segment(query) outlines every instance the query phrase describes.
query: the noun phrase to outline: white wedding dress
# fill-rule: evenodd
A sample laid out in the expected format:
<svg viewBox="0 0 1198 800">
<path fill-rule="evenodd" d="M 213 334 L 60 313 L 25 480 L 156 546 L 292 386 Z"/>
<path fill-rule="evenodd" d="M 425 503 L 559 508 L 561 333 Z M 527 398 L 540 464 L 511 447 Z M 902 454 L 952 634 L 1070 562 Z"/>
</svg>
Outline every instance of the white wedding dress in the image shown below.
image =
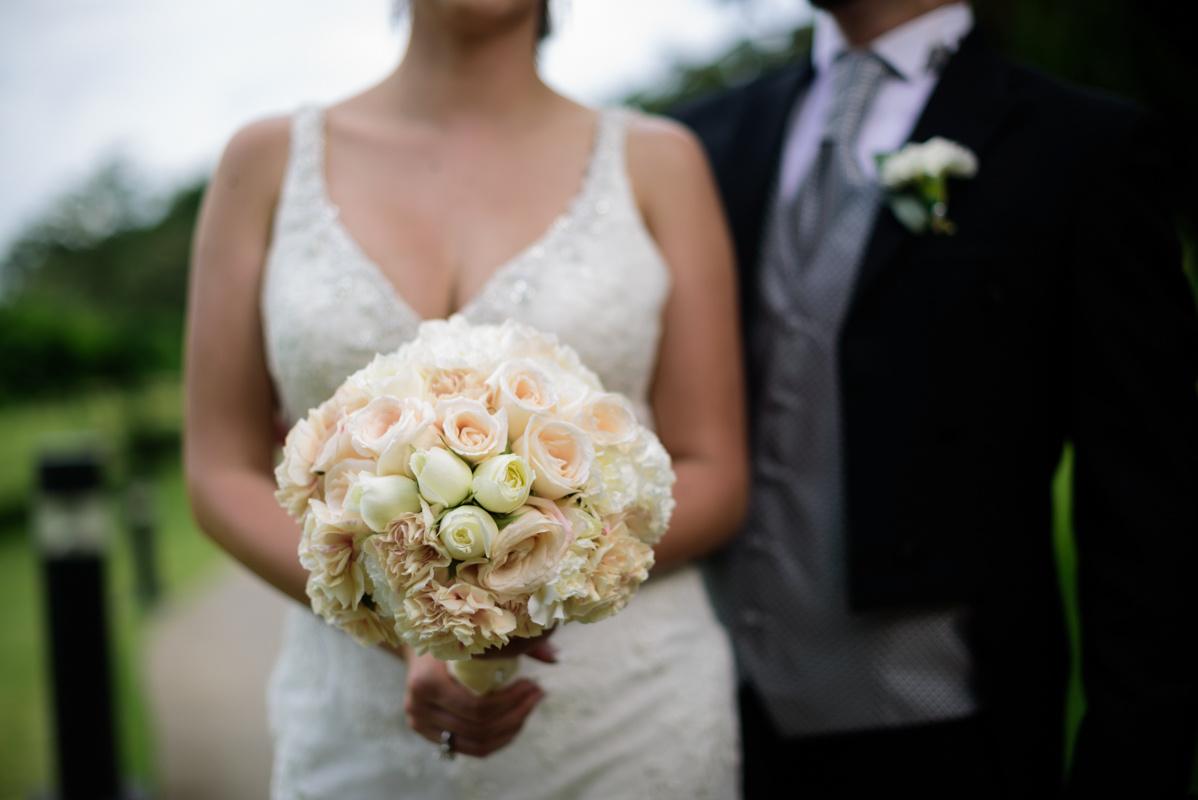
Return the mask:
<svg viewBox="0 0 1198 800">
<path fill-rule="evenodd" d="M 739 797 L 739 754 L 733 664 L 729 642 L 713 613 L 697 567 L 688 566 L 649 580 L 623 612 L 598 624 L 569 624 L 553 635 L 560 662 L 552 666 L 522 658 L 521 672 L 545 688 L 546 696 L 513 743 L 486 759 L 441 760 L 436 746 L 408 729 L 403 708 L 405 666 L 382 650 L 362 647 L 297 604 L 288 612 L 280 655 L 268 685 L 268 714 L 275 745 L 272 797 L 292 799 L 472 798 L 526 800 L 541 798 L 593 798 L 600 800 Z M 554 334 L 573 347 L 609 388 L 629 396 L 645 423 L 653 424 L 646 395 L 655 363 L 669 273 L 637 210 L 624 163 L 624 109 L 603 109 L 585 181 L 569 206 L 540 239 L 503 265 L 460 313 L 471 322 L 492 323 L 511 317 Z M 322 108 L 308 105 L 294 114 L 291 149 L 261 293 L 266 359 L 289 423 L 331 395 L 340 382 L 378 351 L 391 351 L 413 337 L 420 320 L 344 229 L 324 187 Z"/>
</svg>

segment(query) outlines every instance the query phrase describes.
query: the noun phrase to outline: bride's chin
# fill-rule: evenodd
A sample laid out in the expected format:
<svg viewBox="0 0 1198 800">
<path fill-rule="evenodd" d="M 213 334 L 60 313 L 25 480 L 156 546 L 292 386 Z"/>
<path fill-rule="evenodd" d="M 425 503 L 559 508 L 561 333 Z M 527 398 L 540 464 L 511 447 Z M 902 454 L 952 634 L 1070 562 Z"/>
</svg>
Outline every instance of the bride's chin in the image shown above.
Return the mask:
<svg viewBox="0 0 1198 800">
<path fill-rule="evenodd" d="M 530 24 L 536 26 L 536 18 L 541 12 L 542 0 L 411 0 L 414 13 L 422 15 L 426 14 L 435 19 L 448 30 L 462 37 L 482 37 L 506 32 Z"/>
</svg>

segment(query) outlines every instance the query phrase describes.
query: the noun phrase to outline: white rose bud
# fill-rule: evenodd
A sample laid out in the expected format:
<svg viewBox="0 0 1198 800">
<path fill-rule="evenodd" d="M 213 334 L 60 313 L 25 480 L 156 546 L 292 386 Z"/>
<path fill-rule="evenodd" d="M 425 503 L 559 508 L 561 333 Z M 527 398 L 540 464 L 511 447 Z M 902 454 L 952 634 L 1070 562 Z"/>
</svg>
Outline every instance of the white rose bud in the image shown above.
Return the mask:
<svg viewBox="0 0 1198 800">
<path fill-rule="evenodd" d="M 347 497 L 346 505 L 358 513 L 370 529 L 376 532 L 384 531 L 392 520 L 405 513 L 415 513 L 421 511 L 420 498 L 415 480 L 399 475 L 376 476 L 367 472 L 360 472 Z"/>
<path fill-rule="evenodd" d="M 439 538 L 452 558 L 459 560 L 466 560 L 489 556 L 493 540 L 498 533 L 498 527 L 492 516 L 478 506 L 464 505 L 453 509 L 446 513 L 440 521 Z"/>
<path fill-rule="evenodd" d="M 418 484 L 420 493 L 428 502 L 449 507 L 456 506 L 463 502 L 471 490 L 472 474 L 469 466 L 458 457 L 445 448 L 435 447 L 430 449 L 415 452 L 410 458 L 410 466 Z"/>
<path fill-rule="evenodd" d="M 491 512 L 502 514 L 511 513 L 524 504 L 530 493 L 535 474 L 526 461 L 519 455 L 510 454 L 498 456 L 488 459 L 478 466 L 473 476 L 473 489 L 475 501 Z"/>
</svg>

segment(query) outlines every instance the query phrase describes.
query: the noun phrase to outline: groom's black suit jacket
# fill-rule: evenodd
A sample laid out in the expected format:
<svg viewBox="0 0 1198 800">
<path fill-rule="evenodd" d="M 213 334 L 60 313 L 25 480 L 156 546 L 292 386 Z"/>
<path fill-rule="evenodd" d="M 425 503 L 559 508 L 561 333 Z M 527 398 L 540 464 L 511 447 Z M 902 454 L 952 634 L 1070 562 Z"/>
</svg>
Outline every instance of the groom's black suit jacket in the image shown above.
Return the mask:
<svg viewBox="0 0 1198 800">
<path fill-rule="evenodd" d="M 974 32 L 948 62 L 910 140 L 938 135 L 960 142 L 979 155 L 977 177 L 950 182 L 949 217 L 958 225 L 955 236 L 910 234 L 885 207 L 878 214 L 839 343 L 851 606 L 859 611 L 967 602 L 976 609 L 969 639 L 1011 797 L 1058 785 L 1064 768 L 1063 716 L 1069 652 L 1052 541 L 1052 479 L 1066 441 L 1074 450 L 1073 522 L 1077 539 L 1083 678 L 1088 708 L 1075 749 L 1071 786 L 1143 797 L 1177 795 L 1187 783 L 1195 745 L 1198 495 L 1198 327 L 1169 210 L 1171 167 L 1144 113 L 1121 101 L 1066 86 L 1003 60 Z M 753 324 L 759 254 L 789 113 L 812 76 L 806 61 L 676 112 L 702 139 L 712 164 L 735 239 L 745 323 Z M 762 370 L 749 360 L 750 399 Z"/>
</svg>

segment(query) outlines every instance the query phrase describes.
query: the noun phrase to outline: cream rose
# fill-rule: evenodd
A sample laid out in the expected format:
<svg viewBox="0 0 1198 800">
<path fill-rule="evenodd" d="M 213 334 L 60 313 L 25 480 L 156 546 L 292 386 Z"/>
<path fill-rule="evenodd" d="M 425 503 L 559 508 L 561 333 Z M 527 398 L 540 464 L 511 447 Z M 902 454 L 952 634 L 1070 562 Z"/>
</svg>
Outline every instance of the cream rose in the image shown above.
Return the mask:
<svg viewBox="0 0 1198 800">
<path fill-rule="evenodd" d="M 420 512 L 420 497 L 416 482 L 407 477 L 399 475 L 376 476 L 371 472 L 359 472 L 347 494 L 345 502 L 347 509 L 358 514 L 373 531 L 380 532 L 386 529 L 390 522 L 402 514 Z"/>
<path fill-rule="evenodd" d="M 535 474 L 523 457 L 513 454 L 494 456 L 480 464 L 475 470 L 472 485 L 475 502 L 492 512 L 502 514 L 511 513 L 524 504 L 530 493 Z"/>
<path fill-rule="evenodd" d="M 348 428 L 348 418 L 342 416 L 336 423 L 325 443 L 312 468 L 317 473 L 324 474 L 339 462 L 347 460 L 367 458 L 369 454 L 355 448 L 352 435 Z"/>
<path fill-rule="evenodd" d="M 444 442 L 456 453 L 470 463 L 475 464 L 503 452 L 508 445 L 508 429 L 506 412 L 502 409 L 493 415 L 481 401 L 461 397 L 439 402 L 436 409 Z"/>
<path fill-rule="evenodd" d="M 462 561 L 489 556 L 498 530 L 496 522 L 485 510 L 473 505 L 464 505 L 451 510 L 444 515 L 439 524 L 439 538 L 445 549 L 453 558 Z"/>
<path fill-rule="evenodd" d="M 612 446 L 626 444 L 636 439 L 639 426 L 635 413 L 629 403 L 623 396 L 613 393 L 600 393 L 591 397 L 583 406 L 576 418 L 578 425 L 589 434 L 598 446 Z"/>
<path fill-rule="evenodd" d="M 548 374 L 529 359 L 512 359 L 501 364 L 486 382 L 490 391 L 492 407 L 506 411 L 510 435 L 514 438 L 521 435 L 532 415 L 552 409 L 557 401 L 557 396 Z"/>
<path fill-rule="evenodd" d="M 472 473 L 469 466 L 450 451 L 440 447 L 435 447 L 430 449 L 417 451 L 411 456 L 410 465 L 412 472 L 415 476 L 421 494 L 428 502 L 449 507 L 460 505 L 470 493 L 472 484 Z"/>
<path fill-rule="evenodd" d="M 434 428 L 435 416 L 433 408 L 422 400 L 410 397 L 401 399 L 389 396 L 379 396 L 347 418 L 346 427 L 355 449 L 378 459 L 378 474 L 401 474 L 410 476 L 409 459 L 414 450 L 433 446 L 437 440 Z"/>
<path fill-rule="evenodd" d="M 577 415 L 586 403 L 596 392 L 596 385 L 585 379 L 577 373 L 565 368 L 559 363 L 546 368 L 556 396 L 556 403 L 553 410 L 559 416 L 570 420 Z"/>
<path fill-rule="evenodd" d="M 360 409 L 369 403 L 375 394 L 371 392 L 365 381 L 360 379 L 355 375 L 347 379 L 335 392 L 331 400 L 326 402 L 336 406 L 340 415 L 348 415 Z"/>
<path fill-rule="evenodd" d="M 595 456 L 594 447 L 587 433 L 573 424 L 539 415 L 530 420 L 522 437 L 513 443 L 513 450 L 528 461 L 535 473 L 533 489 L 538 496 L 553 500 L 581 490 L 587 483 Z"/>
<path fill-rule="evenodd" d="M 338 515 L 348 512 L 353 515 L 358 516 L 355 508 L 346 506 L 346 502 L 361 472 L 373 472 L 374 462 L 358 457 L 338 461 L 324 474 L 323 495 L 324 502 L 332 513 Z"/>
<path fill-rule="evenodd" d="M 500 529 L 492 544 L 489 562 L 478 567 L 477 578 L 479 585 L 500 595 L 516 595 L 534 592 L 551 579 L 569 543 L 565 528 L 559 519 L 530 506 L 526 507 Z"/>
<path fill-rule="evenodd" d="M 307 506 L 308 499 L 315 494 L 320 485 L 320 474 L 312 468 L 328 440 L 335 433 L 338 416 L 337 409 L 327 401 L 298 422 L 288 433 L 284 445 L 282 459 L 275 469 L 275 476 L 278 487 L 275 495 L 280 504 L 297 520 L 301 517 Z"/>
</svg>

